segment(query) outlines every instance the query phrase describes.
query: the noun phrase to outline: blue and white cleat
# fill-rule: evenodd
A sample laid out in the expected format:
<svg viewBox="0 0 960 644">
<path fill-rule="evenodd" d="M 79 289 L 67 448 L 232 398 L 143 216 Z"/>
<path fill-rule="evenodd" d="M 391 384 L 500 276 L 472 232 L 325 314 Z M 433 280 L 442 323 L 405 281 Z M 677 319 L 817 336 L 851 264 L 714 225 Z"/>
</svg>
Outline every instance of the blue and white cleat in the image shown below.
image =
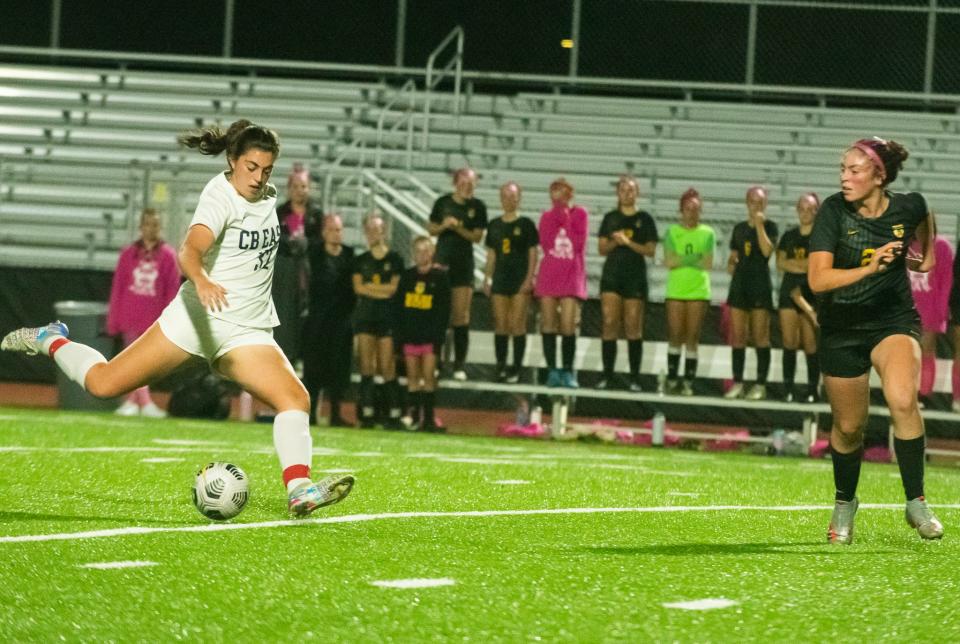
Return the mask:
<svg viewBox="0 0 960 644">
<path fill-rule="evenodd" d="M 827 537 L 829 543 L 849 545 L 853 542 L 854 521 L 855 515 L 858 508 L 858 500 L 855 496 L 853 500 L 848 502 L 839 500 L 836 501 L 828 530 Z"/>
<path fill-rule="evenodd" d="M 906 505 L 905 516 L 907 522 L 911 527 L 916 529 L 921 538 L 928 540 L 941 539 L 943 536 L 943 526 L 927 505 L 923 496 L 908 501 Z"/>
<path fill-rule="evenodd" d="M 0 350 L 24 353 L 28 355 L 36 355 L 44 352 L 43 347 L 44 341 L 53 336 L 68 337 L 69 333 L 68 326 L 58 320 L 42 327 L 26 327 L 18 329 L 7 334 L 0 343 Z"/>
<path fill-rule="evenodd" d="M 350 492 L 356 479 L 351 475 L 334 475 L 317 482 L 304 482 L 289 493 L 288 510 L 297 517 L 305 517 L 318 508 L 334 504 L 344 499 Z"/>
</svg>

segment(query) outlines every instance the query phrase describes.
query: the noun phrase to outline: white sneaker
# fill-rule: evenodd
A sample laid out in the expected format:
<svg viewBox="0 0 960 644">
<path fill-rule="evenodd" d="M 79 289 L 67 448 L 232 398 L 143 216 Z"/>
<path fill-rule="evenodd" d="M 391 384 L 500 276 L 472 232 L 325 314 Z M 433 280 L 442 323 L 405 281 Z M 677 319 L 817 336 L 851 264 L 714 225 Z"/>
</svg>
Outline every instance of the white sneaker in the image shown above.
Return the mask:
<svg viewBox="0 0 960 644">
<path fill-rule="evenodd" d="M 744 391 L 744 387 L 743 383 L 735 382 L 730 388 L 724 395 L 724 399 L 736 399 L 742 397 Z"/>
<path fill-rule="evenodd" d="M 766 390 L 765 385 L 757 383 L 752 386 L 748 392 L 745 397 L 748 400 L 758 401 L 759 400 L 764 400 L 766 397 Z"/>
<path fill-rule="evenodd" d="M 152 402 L 142 407 L 140 410 L 140 414 L 145 417 L 154 418 L 163 418 L 167 417 L 167 412 L 162 409 Z"/>
<path fill-rule="evenodd" d="M 140 406 L 132 400 L 127 399 L 113 412 L 117 415 L 130 417 L 135 416 L 139 416 L 141 412 Z"/>
<path fill-rule="evenodd" d="M 458 369 L 453 372 L 452 377 L 455 380 L 461 382 L 467 382 L 467 375 L 464 369 Z"/>
</svg>

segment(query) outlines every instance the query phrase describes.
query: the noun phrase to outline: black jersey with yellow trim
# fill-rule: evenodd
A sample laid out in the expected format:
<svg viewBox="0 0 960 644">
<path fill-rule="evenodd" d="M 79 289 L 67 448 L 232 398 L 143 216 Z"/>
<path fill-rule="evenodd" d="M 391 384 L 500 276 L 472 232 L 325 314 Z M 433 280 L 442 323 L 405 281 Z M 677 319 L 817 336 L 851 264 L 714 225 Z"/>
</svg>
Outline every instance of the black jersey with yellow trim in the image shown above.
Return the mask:
<svg viewBox="0 0 960 644">
<path fill-rule="evenodd" d="M 842 193 L 836 193 L 825 200 L 819 210 L 810 241 L 810 252 L 829 252 L 833 254 L 833 268 L 851 269 L 868 264 L 878 248 L 892 241 L 902 240 L 905 249 L 928 214 L 926 201 L 920 193 L 886 193 L 890 203 L 879 217 L 865 217 L 859 213 L 854 205 L 844 199 Z M 849 328 L 853 325 L 871 326 L 915 312 L 904 251 L 882 270 L 852 284 L 820 295 L 820 323 L 825 326 L 841 326 Z"/>
<path fill-rule="evenodd" d="M 406 270 L 401 275 L 394 301 L 396 309 L 396 337 L 399 342 L 416 344 L 441 343 L 449 321 L 451 287 L 447 271 L 435 265 L 425 273 L 420 271 L 416 266 Z"/>
<path fill-rule="evenodd" d="M 355 259 L 353 266 L 353 274 L 361 276 L 362 284 L 389 284 L 393 277 L 400 274 L 404 269 L 402 257 L 396 251 L 389 251 L 380 259 L 375 258 L 370 250 Z M 390 306 L 390 301 L 386 299 L 377 299 L 359 295 L 356 306 L 356 315 L 358 320 L 373 319 L 380 319 Z"/>
</svg>

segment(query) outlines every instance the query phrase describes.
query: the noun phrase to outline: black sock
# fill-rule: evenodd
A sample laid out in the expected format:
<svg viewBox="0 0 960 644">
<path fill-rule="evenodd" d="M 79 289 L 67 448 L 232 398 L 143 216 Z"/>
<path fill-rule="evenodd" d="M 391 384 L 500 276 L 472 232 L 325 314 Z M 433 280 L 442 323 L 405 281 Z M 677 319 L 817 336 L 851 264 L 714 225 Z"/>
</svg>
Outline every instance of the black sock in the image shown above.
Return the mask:
<svg viewBox="0 0 960 644">
<path fill-rule="evenodd" d="M 402 414 L 401 396 L 402 392 L 398 382 L 394 379 L 385 383 L 385 391 L 387 398 L 388 417 L 390 421 L 399 421 Z"/>
<path fill-rule="evenodd" d="M 513 356 L 514 366 L 518 371 L 522 368 L 525 355 L 527 336 L 525 334 L 521 335 L 513 336 Z"/>
<path fill-rule="evenodd" d="M 737 383 L 742 383 L 743 379 L 745 360 L 745 348 L 732 348 L 732 358 L 733 380 Z"/>
<path fill-rule="evenodd" d="M 417 424 L 422 416 L 421 414 L 422 400 L 422 392 L 418 390 L 419 391 L 408 391 L 409 414 L 414 424 Z"/>
<path fill-rule="evenodd" d="M 795 377 L 797 360 L 797 350 L 785 348 L 782 351 L 782 366 L 784 387 L 788 393 L 791 392 L 795 381 Z"/>
<path fill-rule="evenodd" d="M 373 384 L 373 376 L 361 376 L 358 394 L 358 415 L 361 420 L 367 420 L 375 417 L 375 410 Z"/>
<path fill-rule="evenodd" d="M 421 391 L 421 401 L 423 410 L 421 420 L 424 425 L 435 425 L 435 416 L 434 412 L 435 400 L 435 391 Z"/>
<path fill-rule="evenodd" d="M 495 350 L 495 357 L 497 368 L 498 370 L 502 370 L 505 366 L 507 360 L 508 348 L 508 336 L 506 335 L 495 334 L 494 338 Z"/>
<path fill-rule="evenodd" d="M 629 370 L 631 377 L 635 378 L 639 375 L 643 352 L 643 339 L 628 339 L 627 341 Z"/>
<path fill-rule="evenodd" d="M 908 501 L 924 495 L 924 473 L 925 437 L 921 436 L 914 439 L 904 439 L 894 438 L 894 449 L 897 459 L 905 494 Z"/>
<path fill-rule="evenodd" d="M 608 379 L 612 377 L 614 372 L 618 347 L 617 346 L 617 340 L 602 340 L 601 346 L 602 348 L 602 363 L 604 376 Z"/>
<path fill-rule="evenodd" d="M 556 369 L 556 355 L 557 333 L 542 333 L 542 346 L 544 358 L 546 365 L 549 369 Z"/>
<path fill-rule="evenodd" d="M 688 349 L 686 359 L 685 357 L 684 376 L 685 380 L 691 381 L 695 379 L 698 367 L 698 355 L 696 354 L 691 355 Z"/>
<path fill-rule="evenodd" d="M 679 366 L 681 355 L 681 349 L 673 347 L 668 347 L 667 360 L 667 377 L 671 380 L 677 380 L 679 373 Z"/>
<path fill-rule="evenodd" d="M 808 374 L 808 386 L 807 388 L 808 394 L 816 396 L 819 388 L 820 374 L 820 367 L 818 354 L 816 353 L 805 354 Z"/>
<path fill-rule="evenodd" d="M 576 348 L 576 335 L 563 335 L 561 342 L 562 360 L 563 368 L 572 372 L 573 368 Z"/>
<path fill-rule="evenodd" d="M 831 450 L 835 488 L 835 500 L 848 502 L 853 500 L 855 496 L 861 468 L 863 449 L 862 445 L 852 452 L 847 454 L 837 452 L 831 442 Z"/>
<path fill-rule="evenodd" d="M 755 349 L 757 357 L 757 384 L 765 385 L 767 381 L 770 367 L 771 357 L 771 351 L 770 347 L 760 347 Z"/>
<path fill-rule="evenodd" d="M 329 404 L 330 408 L 329 419 L 331 421 L 341 419 L 340 406 L 341 408 L 342 394 L 340 391 L 331 390 Z"/>
<path fill-rule="evenodd" d="M 469 342 L 469 326 L 457 326 L 453 327 L 454 347 L 454 356 L 455 368 L 462 369 L 466 362 Z"/>
</svg>

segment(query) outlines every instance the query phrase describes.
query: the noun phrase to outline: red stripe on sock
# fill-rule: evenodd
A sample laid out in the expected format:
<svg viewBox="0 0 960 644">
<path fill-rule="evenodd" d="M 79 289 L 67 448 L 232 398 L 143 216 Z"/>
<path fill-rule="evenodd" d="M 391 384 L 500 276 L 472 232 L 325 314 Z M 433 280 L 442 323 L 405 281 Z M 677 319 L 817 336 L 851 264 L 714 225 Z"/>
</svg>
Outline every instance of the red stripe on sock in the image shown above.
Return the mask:
<svg viewBox="0 0 960 644">
<path fill-rule="evenodd" d="M 48 353 L 49 357 L 54 357 L 55 352 L 60 348 L 66 344 L 70 342 L 70 340 L 65 338 L 58 338 L 52 342 L 49 348 Z"/>
<path fill-rule="evenodd" d="M 292 480 L 298 478 L 309 478 L 310 474 L 310 469 L 308 465 L 302 464 L 290 466 L 283 470 L 283 477 L 284 485 L 286 485 Z"/>
</svg>

